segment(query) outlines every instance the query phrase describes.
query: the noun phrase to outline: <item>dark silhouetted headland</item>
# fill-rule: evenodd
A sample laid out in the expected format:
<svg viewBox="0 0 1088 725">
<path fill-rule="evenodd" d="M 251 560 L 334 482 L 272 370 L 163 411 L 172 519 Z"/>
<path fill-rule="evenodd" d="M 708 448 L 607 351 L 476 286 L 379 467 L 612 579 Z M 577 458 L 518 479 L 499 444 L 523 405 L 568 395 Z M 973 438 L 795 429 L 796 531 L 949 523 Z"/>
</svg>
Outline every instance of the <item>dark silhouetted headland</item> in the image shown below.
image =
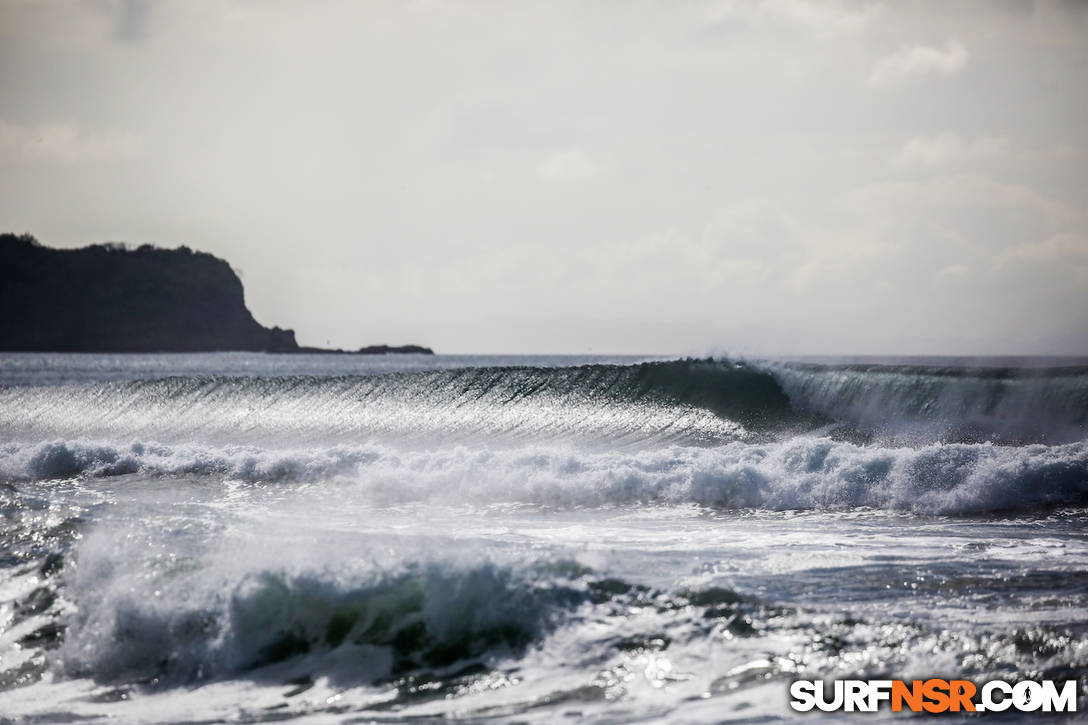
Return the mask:
<svg viewBox="0 0 1088 725">
<path fill-rule="evenodd" d="M 133 249 L 117 244 L 95 245 L 77 249 L 54 249 L 42 246 L 30 235 L 1 234 L 0 239 L 0 351 L 95 352 L 206 352 L 210 351 L 339 352 L 298 346 L 293 330 L 261 326 L 245 306 L 243 285 L 229 263 L 212 255 L 182 247 L 173 250 L 144 245 Z M 357 352 L 371 354 L 404 352 L 433 353 L 430 349 L 412 345 L 403 347 L 371 346 Z"/>
</svg>

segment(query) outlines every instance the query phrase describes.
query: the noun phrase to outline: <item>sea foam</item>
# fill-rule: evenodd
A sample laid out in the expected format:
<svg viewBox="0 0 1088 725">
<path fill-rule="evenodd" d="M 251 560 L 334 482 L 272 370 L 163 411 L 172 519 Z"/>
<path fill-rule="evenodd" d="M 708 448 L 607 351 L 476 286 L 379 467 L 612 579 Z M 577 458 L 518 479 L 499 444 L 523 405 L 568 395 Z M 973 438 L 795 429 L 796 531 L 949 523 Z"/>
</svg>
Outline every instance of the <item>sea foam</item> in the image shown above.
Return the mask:
<svg viewBox="0 0 1088 725">
<path fill-rule="evenodd" d="M 760 444 L 735 442 L 713 448 L 676 446 L 624 451 L 596 451 L 567 446 L 528 446 L 512 449 L 457 446 L 425 450 L 404 450 L 378 444 L 298 449 L 265 449 L 249 446 L 209 447 L 135 443 L 124 446 L 82 441 L 12 444 L 0 448 L 0 476 L 10 480 L 47 480 L 80 476 L 107 477 L 138 473 L 149 476 L 203 476 L 258 485 L 325 482 L 354 492 L 361 502 L 381 507 L 409 501 L 533 504 L 558 507 L 694 503 L 717 508 L 813 509 L 863 506 L 939 514 L 959 514 L 1085 503 L 1088 498 L 1088 443 L 1010 447 L 990 444 L 933 444 L 919 448 L 863 446 L 817 436 Z"/>
</svg>

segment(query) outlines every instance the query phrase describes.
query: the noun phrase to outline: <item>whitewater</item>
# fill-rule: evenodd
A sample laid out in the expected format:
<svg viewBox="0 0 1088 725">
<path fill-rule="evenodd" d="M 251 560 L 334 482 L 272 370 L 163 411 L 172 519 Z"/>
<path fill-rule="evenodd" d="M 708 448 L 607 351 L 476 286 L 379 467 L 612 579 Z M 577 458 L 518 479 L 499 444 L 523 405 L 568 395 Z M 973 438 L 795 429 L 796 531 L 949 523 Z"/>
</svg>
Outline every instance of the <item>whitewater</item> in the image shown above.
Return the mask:
<svg viewBox="0 0 1088 725">
<path fill-rule="evenodd" d="M 671 359 L 641 357 L 264 355 L 72 355 L 0 354 L 0 722 L 357 722 L 458 719 L 474 722 L 771 722 L 790 719 L 788 683 L 813 678 L 1076 679 L 1088 693 L 1088 360 L 1039 358 Z"/>
</svg>

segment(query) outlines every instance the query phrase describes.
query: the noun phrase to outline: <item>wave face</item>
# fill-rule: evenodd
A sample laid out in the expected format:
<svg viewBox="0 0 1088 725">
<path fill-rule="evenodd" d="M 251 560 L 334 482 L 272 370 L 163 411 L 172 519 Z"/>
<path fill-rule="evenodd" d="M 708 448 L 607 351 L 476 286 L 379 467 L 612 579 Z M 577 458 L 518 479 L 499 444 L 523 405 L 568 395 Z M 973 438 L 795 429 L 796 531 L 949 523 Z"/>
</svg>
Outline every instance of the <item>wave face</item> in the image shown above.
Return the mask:
<svg viewBox="0 0 1088 725">
<path fill-rule="evenodd" d="M 377 438 L 429 444 L 460 440 L 525 441 L 559 440 L 712 444 L 758 436 L 792 434 L 833 424 L 915 445 L 935 442 L 1066 443 L 1088 438 L 1088 368 L 1027 370 L 710 361 L 676 361 L 629 365 L 590 365 L 562 368 L 476 368 L 363 377 L 185 378 L 69 386 L 0 388 L 0 433 L 11 440 L 69 436 L 74 432 L 85 438 L 131 437 L 164 441 L 226 441 L 235 443 L 330 442 Z"/>
<path fill-rule="evenodd" d="M 793 363 L 762 363 L 758 366 L 772 375 L 796 407 L 880 435 L 920 442 L 943 440 L 1018 443 L 1030 442 L 1063 443 L 1088 438 L 1088 367 L 1070 367 L 1034 369 L 891 365 L 808 365 Z"/>
<path fill-rule="evenodd" d="M 91 677 L 103 683 L 116 684 L 152 680 L 161 685 L 180 685 L 233 676 L 305 655 L 323 657 L 343 646 L 372 661 L 371 678 L 413 670 L 440 667 L 502 651 L 517 655 L 556 627 L 562 615 L 589 600 L 586 582 L 560 579 L 488 562 L 470 566 L 457 562 L 406 562 L 391 570 L 364 569 L 338 575 L 325 571 L 286 572 L 279 568 L 240 572 L 238 567 L 205 566 L 185 575 L 156 578 L 149 589 L 146 571 L 137 576 L 118 571 L 87 553 L 95 544 L 84 549 L 81 569 L 70 585 L 81 607 L 72 619 L 57 658 L 68 676 Z"/>
<path fill-rule="evenodd" d="M 363 377 L 187 378 L 47 387 L 6 387 L 0 394 L 0 479 L 34 481 L 86 476 L 108 477 L 139 473 L 160 476 L 210 476 L 251 483 L 336 480 L 356 481 L 377 503 L 458 496 L 477 502 L 533 503 L 552 506 L 628 504 L 643 501 L 777 509 L 867 506 L 931 513 L 969 513 L 1082 503 L 1088 493 L 1088 372 L 1083 368 L 1033 370 L 678 361 L 632 365 L 590 365 L 566 368 L 480 368 Z"/>
<path fill-rule="evenodd" d="M 789 401 L 771 376 L 746 368 L 707 362 L 678 362 L 632 366 L 596 365 L 565 368 L 487 368 L 364 377 L 187 378 L 44 388 L 10 387 L 0 391 L 0 432 L 12 438 L 66 436 L 75 430 L 85 437 L 109 438 L 131 436 L 167 441 L 226 440 L 233 442 L 322 442 L 382 438 L 404 443 L 430 443 L 457 440 L 599 440 L 611 443 L 640 443 L 648 440 L 713 443 L 745 436 L 745 426 L 766 427 L 777 425 L 794 416 Z"/>
</svg>

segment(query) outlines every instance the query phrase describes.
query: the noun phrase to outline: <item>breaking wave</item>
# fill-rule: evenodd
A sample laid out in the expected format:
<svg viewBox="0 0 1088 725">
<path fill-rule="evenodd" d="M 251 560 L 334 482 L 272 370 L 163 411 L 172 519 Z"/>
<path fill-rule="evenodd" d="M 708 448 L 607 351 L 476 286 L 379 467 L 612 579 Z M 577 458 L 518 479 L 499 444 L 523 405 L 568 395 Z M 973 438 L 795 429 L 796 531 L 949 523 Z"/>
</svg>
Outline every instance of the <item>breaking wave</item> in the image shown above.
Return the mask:
<svg viewBox="0 0 1088 725">
<path fill-rule="evenodd" d="M 68 437 L 69 433 L 98 438 L 137 437 L 168 441 L 292 442 L 297 443 L 348 441 L 371 438 L 423 444 L 485 438 L 492 441 L 557 440 L 605 441 L 616 444 L 662 441 L 713 443 L 746 436 L 745 426 L 773 426 L 792 415 L 789 402 L 771 376 L 748 369 L 710 363 L 684 362 L 633 366 L 596 365 L 568 368 L 481 368 L 425 373 L 333 378 L 184 378 L 58 387 L 12 387 L 0 389 L 0 432 L 14 438 Z"/>
<path fill-rule="evenodd" d="M 801 430 L 838 425 L 846 436 L 875 435 L 914 445 L 936 442 L 1067 443 L 1088 438 L 1088 368 L 996 369 L 801 364 L 688 360 L 627 365 L 589 365 L 565 368 L 478 368 L 362 377 L 182 378 L 70 386 L 0 388 L 0 432 L 10 439 L 88 438 L 247 443 L 328 443 L 378 438 L 425 445 L 483 438 L 494 441 L 606 441 L 610 444 L 716 444 L 736 440 L 791 435 Z"/>
<path fill-rule="evenodd" d="M 1049 667 L 1054 678 L 1084 672 L 1061 665 L 1061 659 L 1083 662 L 1084 644 L 1068 632 L 1038 626 L 973 636 L 936 632 L 921 626 L 824 615 L 815 623 L 803 609 L 703 580 L 661 588 L 605 576 L 571 559 L 461 560 L 446 554 L 377 565 L 347 561 L 323 568 L 268 567 L 264 561 L 246 566 L 223 556 L 122 568 L 113 565 L 119 533 L 96 532 L 80 547 L 74 573 L 59 590 L 38 590 L 17 606 L 51 622 L 20 641 L 28 648 L 43 649 L 59 674 L 119 688 L 113 693 L 146 692 L 241 678 L 280 687 L 287 699 L 322 681 L 333 690 L 363 684 L 384 685 L 396 694 L 377 710 L 424 698 L 466 694 L 465 685 L 499 682 L 534 650 L 566 667 L 585 669 L 613 664 L 578 694 L 584 698 L 617 696 L 632 668 L 646 668 L 656 652 L 705 651 L 708 641 L 749 642 L 757 651 L 780 646 L 776 633 L 804 643 L 799 656 L 757 659 L 750 667 L 737 667 L 711 684 L 711 692 L 723 692 L 761 679 L 794 677 L 805 670 L 852 672 L 863 662 L 871 667 L 916 658 L 923 672 L 939 645 L 963 671 L 992 673 L 1021 666 Z M 668 670 L 645 673 L 661 685 L 668 683 Z M 130 565 L 141 557 L 126 551 Z M 64 612 L 62 596 L 74 605 Z M 954 578 L 932 586 L 956 585 Z"/>
<path fill-rule="evenodd" d="M 364 377 L 182 378 L 72 386 L 0 388 L 0 476 L 3 481 L 32 481 L 139 473 L 157 476 L 209 476 L 248 483 L 346 481 L 369 504 L 438 500 L 529 503 L 550 506 L 601 506 L 641 502 L 694 503 L 721 508 L 801 509 L 864 506 L 920 512 L 957 514 L 1085 503 L 1088 498 L 1088 372 L 1085 368 L 998 369 L 685 361 L 628 365 L 590 365 L 567 368 L 476 368 Z"/>
<path fill-rule="evenodd" d="M 379 445 L 298 450 L 267 450 L 248 446 L 208 447 L 134 443 L 125 447 L 74 441 L 0 447 L 0 477 L 10 480 L 45 480 L 82 476 L 110 477 L 134 473 L 158 476 L 211 476 L 253 484 L 326 482 L 340 485 L 363 505 L 386 506 L 412 501 L 443 503 L 520 503 L 558 507 L 694 503 L 717 508 L 815 509 L 863 506 L 935 514 L 962 514 L 1082 504 L 1088 501 L 1088 443 L 1012 447 L 989 444 L 933 444 L 919 448 L 865 446 L 818 437 L 798 437 L 781 442 L 753 443 L 735 442 L 716 447 L 657 447 L 636 451 L 596 451 L 563 446 L 535 446 L 512 449 L 478 449 L 461 446 L 430 450 L 407 451 Z"/>
<path fill-rule="evenodd" d="M 518 655 L 557 624 L 561 615 L 589 598 L 587 583 L 535 576 L 489 562 L 469 566 L 408 563 L 398 570 L 361 573 L 254 571 L 237 577 L 215 566 L 182 576 L 155 578 L 153 592 L 138 578 L 106 573 L 86 563 L 71 585 L 80 606 L 57 653 L 64 671 L 71 676 L 88 676 L 105 683 L 142 682 L 182 684 L 234 675 L 306 655 L 324 655 L 343 646 L 370 661 L 370 678 L 425 668 L 443 667 L 484 656 Z"/>
<path fill-rule="evenodd" d="M 955 441 L 989 441 L 1015 444 L 1029 442 L 1067 443 L 1088 437 L 1088 367 L 1032 368 L 978 368 L 894 365 L 822 365 L 791 363 L 761 363 L 761 368 L 772 375 L 797 408 L 851 425 L 863 431 L 910 442 Z"/>
</svg>

